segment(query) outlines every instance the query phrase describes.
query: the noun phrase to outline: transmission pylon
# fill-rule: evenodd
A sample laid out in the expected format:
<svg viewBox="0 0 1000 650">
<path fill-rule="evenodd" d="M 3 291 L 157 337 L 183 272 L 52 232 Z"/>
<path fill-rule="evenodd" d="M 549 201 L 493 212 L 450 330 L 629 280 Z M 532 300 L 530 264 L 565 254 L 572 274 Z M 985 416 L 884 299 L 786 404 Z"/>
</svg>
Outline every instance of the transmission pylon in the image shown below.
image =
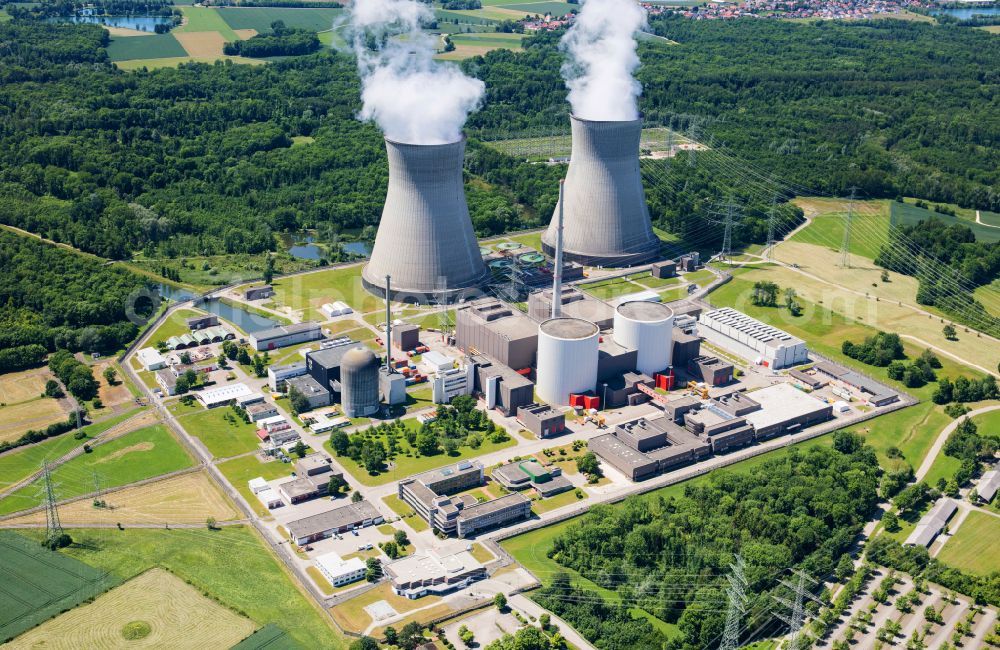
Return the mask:
<svg viewBox="0 0 1000 650">
<path fill-rule="evenodd" d="M 44 495 L 46 506 L 46 540 L 49 541 L 56 539 L 63 534 L 63 529 L 58 515 L 57 504 L 55 493 L 56 487 L 53 483 L 48 461 L 43 461 L 42 472 Z"/>
<path fill-rule="evenodd" d="M 696 163 L 696 149 L 695 145 L 697 136 L 697 126 L 693 121 L 689 127 L 687 137 L 689 141 L 688 157 L 688 164 L 690 167 L 694 167 Z"/>
<path fill-rule="evenodd" d="M 93 505 L 100 508 L 104 507 L 103 492 L 100 476 L 97 471 L 93 471 L 92 473 L 94 485 L 94 490 Z"/>
<path fill-rule="evenodd" d="M 736 650 L 739 646 L 740 624 L 741 618 L 746 612 L 746 593 L 747 583 L 744 571 L 745 565 L 741 555 L 737 554 L 734 562 L 730 565 L 731 571 L 727 576 L 729 586 L 726 591 L 728 602 L 726 621 L 723 638 L 718 650 Z"/>
<path fill-rule="evenodd" d="M 850 254 L 851 232 L 853 217 L 853 209 L 857 187 L 851 187 L 850 190 L 848 211 L 845 226 L 841 248 L 841 266 L 845 268 L 850 268 Z"/>
<path fill-rule="evenodd" d="M 770 261 L 773 247 L 775 243 L 774 234 L 776 226 L 776 213 L 777 195 L 772 200 L 768 215 L 768 229 L 767 242 L 765 250 L 765 260 Z"/>
<path fill-rule="evenodd" d="M 775 616 L 789 625 L 789 650 L 799 650 L 803 648 L 801 634 L 805 615 L 804 602 L 806 598 L 810 599 L 822 605 L 822 601 L 814 596 L 806 586 L 807 581 L 810 585 L 816 584 L 817 581 L 807 574 L 799 570 L 795 569 L 791 572 L 799 579 L 794 583 L 782 579 L 780 583 L 794 592 L 794 602 L 776 595 L 772 595 L 773 599 L 791 611 L 788 616 L 775 612 Z"/>
<path fill-rule="evenodd" d="M 735 202 L 730 198 L 712 213 L 721 220 L 713 220 L 714 223 L 721 224 L 724 228 L 722 248 L 718 256 L 721 261 L 728 262 L 732 254 L 732 230 L 737 224 L 740 214 L 741 206 Z"/>
</svg>

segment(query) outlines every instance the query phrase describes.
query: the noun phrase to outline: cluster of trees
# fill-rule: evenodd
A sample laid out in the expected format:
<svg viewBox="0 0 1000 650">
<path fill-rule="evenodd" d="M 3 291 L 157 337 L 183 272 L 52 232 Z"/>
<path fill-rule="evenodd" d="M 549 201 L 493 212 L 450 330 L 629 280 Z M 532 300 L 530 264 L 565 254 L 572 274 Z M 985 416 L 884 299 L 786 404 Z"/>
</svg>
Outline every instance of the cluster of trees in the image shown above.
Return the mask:
<svg viewBox="0 0 1000 650">
<path fill-rule="evenodd" d="M 932 400 L 937 404 L 948 404 L 952 402 L 963 403 L 1000 398 L 1000 390 L 993 375 L 987 375 L 979 379 L 970 379 L 961 375 L 952 382 L 948 377 L 941 377 L 932 396 Z"/>
<path fill-rule="evenodd" d="M 885 535 L 880 535 L 868 543 L 865 552 L 866 558 L 873 563 L 899 570 L 969 596 L 975 599 L 976 603 L 984 603 L 996 606 L 1000 604 L 1000 571 L 984 576 L 971 575 L 945 565 L 938 560 L 929 556 L 928 550 L 921 546 L 905 546 Z"/>
<path fill-rule="evenodd" d="M 80 423 L 85 423 L 84 418 L 87 412 L 81 409 L 79 412 L 70 413 L 66 420 L 48 425 L 45 430 L 30 430 L 21 435 L 19 438 L 0 442 L 0 454 L 14 448 L 39 442 L 49 438 L 61 435 L 76 428 L 79 419 Z M 82 433 L 76 437 L 82 437 Z"/>
<path fill-rule="evenodd" d="M 713 473 L 707 483 L 687 486 L 682 497 L 635 497 L 615 506 L 597 506 L 555 540 L 549 556 L 605 588 L 618 592 L 627 606 L 612 603 L 591 592 L 583 599 L 568 577 L 560 577 L 539 593 L 539 602 L 606 649 L 660 647 L 678 650 L 711 647 L 724 627 L 724 614 L 717 605 L 717 593 L 733 553 L 740 551 L 747 565 L 750 616 L 767 614 L 769 594 L 779 573 L 789 566 L 798 566 L 816 575 L 831 574 L 876 506 L 880 469 L 873 450 L 855 433 L 837 432 L 833 448 L 815 446 L 805 450 L 792 449 L 787 457 L 768 461 L 746 474 Z M 662 620 L 679 625 L 680 637 L 668 641 L 645 619 L 632 620 L 628 606 L 638 606 Z M 705 577 L 692 582 L 691 574 Z"/>
<path fill-rule="evenodd" d="M 970 293 L 971 289 L 991 283 L 1000 276 L 1000 243 L 977 241 L 971 228 L 960 224 L 947 224 L 936 219 L 929 219 L 911 224 L 898 225 L 891 229 L 888 243 L 880 249 L 875 262 L 884 268 L 919 278 L 919 285 L 916 299 L 921 304 L 935 306 L 962 321 L 993 335 L 1000 333 L 1000 320 L 990 314 Z"/>
<path fill-rule="evenodd" d="M 376 474 L 384 470 L 386 461 L 391 460 L 401 453 L 429 456 L 444 452 L 453 456 L 462 445 L 478 449 L 487 438 L 493 442 L 502 442 L 509 438 L 508 434 L 492 422 L 485 413 L 475 408 L 475 400 L 468 396 L 459 396 L 453 399 L 451 406 L 439 406 L 436 421 L 422 424 L 419 430 L 408 427 L 400 420 L 381 423 L 350 436 L 339 429 L 330 434 L 330 446 L 338 456 L 345 456 L 359 463 L 370 473 Z M 409 449 L 402 445 L 405 440 Z"/>
<path fill-rule="evenodd" d="M 843 341 L 841 348 L 844 355 L 872 366 L 883 367 L 889 366 L 892 361 L 904 359 L 905 354 L 901 340 L 897 333 L 879 332 L 873 336 L 867 337 L 862 343 L 857 344 L 847 340 Z"/>
<path fill-rule="evenodd" d="M 0 349 L 0 374 L 29 368 L 41 365 L 44 361 L 47 351 L 42 345 L 36 344 L 29 344 L 4 349 Z"/>
<path fill-rule="evenodd" d="M 909 365 L 898 359 L 890 362 L 887 367 L 887 376 L 891 379 L 903 382 L 908 387 L 917 388 L 937 380 L 935 369 L 941 368 L 941 361 L 928 349 L 923 352 L 920 356 Z"/>
<path fill-rule="evenodd" d="M 320 47 L 320 41 L 315 32 L 302 29 L 289 28 L 285 26 L 284 22 L 279 20 L 271 24 L 272 33 L 258 34 L 247 40 L 238 40 L 226 43 L 223 49 L 225 54 L 232 55 L 261 58 L 280 56 L 289 56 L 310 54 L 316 52 Z"/>
<path fill-rule="evenodd" d="M 360 104 L 356 64 L 349 56 L 324 52 L 259 66 L 193 64 L 146 73 L 121 72 L 108 63 L 108 32 L 92 25 L 55 25 L 18 19 L 0 25 L 0 41 L 18 43 L 18 47 L 0 49 L 0 78 L 5 84 L 6 110 L 0 120 L 0 187 L 1 221 L 111 259 L 125 259 L 140 251 L 148 259 L 179 258 L 187 255 L 256 254 L 277 249 L 276 233 L 331 226 L 337 233 L 378 225 L 389 172 L 380 132 L 356 119 Z M 475 178 L 482 170 L 482 155 L 468 178 L 470 210 L 477 233 L 483 235 L 536 225 L 550 216 L 559 171 L 491 155 L 500 169 L 491 179 Z M 294 135 L 315 138 L 310 146 L 291 147 Z M 544 179 L 545 193 L 533 179 Z"/>
<path fill-rule="evenodd" d="M 182 13 L 175 8 L 170 0 L 97 0 L 93 2 L 77 0 L 56 0 L 37 3 L 4 3 L 6 11 L 14 18 L 25 19 L 55 17 L 65 17 L 81 15 L 102 16 L 164 16 L 175 17 L 178 25 L 181 21 Z"/>
<path fill-rule="evenodd" d="M 513 634 L 507 634 L 485 646 L 485 650 L 563 650 L 568 647 L 565 640 L 558 632 L 550 636 L 540 629 L 529 625 L 519 629 Z"/>
<path fill-rule="evenodd" d="M 117 266 L 106 266 L 102 262 L 29 237 L 2 230 L 0 234 L 0 306 L 0 350 L 9 351 L 0 358 L 0 364 L 33 364 L 38 356 L 38 345 L 50 351 L 60 348 L 88 351 L 109 351 L 117 349 L 134 338 L 139 330 L 128 318 L 147 318 L 153 310 L 152 301 L 141 294 L 147 282 L 139 276 Z"/>
<path fill-rule="evenodd" d="M 90 367 L 80 361 L 70 352 L 66 350 L 58 350 L 50 356 L 48 363 L 49 368 L 72 395 L 81 401 L 88 401 L 97 396 L 99 385 Z"/>
<path fill-rule="evenodd" d="M 441 7 L 446 10 L 468 10 L 481 9 L 482 5 L 481 0 L 443 0 Z"/>
<path fill-rule="evenodd" d="M 980 434 L 974 421 L 964 417 L 949 436 L 943 448 L 945 455 L 961 460 L 961 465 L 954 478 L 956 485 L 961 486 L 978 473 L 981 462 L 992 460 L 1000 446 L 1000 437 L 994 434 Z"/>
</svg>

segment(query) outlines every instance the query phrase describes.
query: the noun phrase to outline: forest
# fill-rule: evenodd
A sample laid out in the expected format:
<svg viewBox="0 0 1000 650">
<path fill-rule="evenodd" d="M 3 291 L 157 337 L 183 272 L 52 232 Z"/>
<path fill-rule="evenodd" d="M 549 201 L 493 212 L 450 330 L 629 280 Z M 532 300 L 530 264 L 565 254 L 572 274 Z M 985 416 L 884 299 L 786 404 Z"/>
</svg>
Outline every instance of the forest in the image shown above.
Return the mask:
<svg viewBox="0 0 1000 650">
<path fill-rule="evenodd" d="M 747 617 L 766 616 L 771 594 L 790 567 L 797 567 L 818 578 L 830 575 L 876 507 L 880 469 L 873 450 L 854 434 L 838 431 L 833 447 L 792 448 L 786 457 L 767 461 L 747 473 L 715 472 L 707 483 L 686 486 L 682 497 L 635 496 L 616 506 L 598 505 L 555 540 L 550 557 L 622 598 L 619 605 L 589 590 L 583 598 L 567 578 L 557 578 L 539 594 L 538 602 L 563 618 L 605 650 L 664 647 L 674 650 L 692 650 L 716 646 L 724 625 L 723 585 L 734 553 L 739 552 L 746 563 L 749 601 Z M 663 621 L 677 624 L 682 636 L 668 641 L 644 618 L 632 619 L 628 607 L 641 607 Z M 781 624 L 771 618 L 772 633 Z"/>
<path fill-rule="evenodd" d="M 102 261 L 65 250 L 30 237 L 0 229 L 0 318 L 0 350 L 17 349 L 21 368 L 38 361 L 37 344 L 52 352 L 56 348 L 104 352 L 117 350 L 136 336 L 141 319 L 136 323 L 129 321 L 129 315 L 149 316 L 153 303 L 143 295 L 147 280 L 120 267 L 105 265 Z"/>
<path fill-rule="evenodd" d="M 226 43 L 223 49 L 225 54 L 259 58 L 282 56 L 305 55 L 317 51 L 320 47 L 320 41 L 315 33 L 307 30 L 287 28 L 282 21 L 277 21 L 271 24 L 272 32 L 256 35 L 246 40 L 239 40 Z"/>
</svg>

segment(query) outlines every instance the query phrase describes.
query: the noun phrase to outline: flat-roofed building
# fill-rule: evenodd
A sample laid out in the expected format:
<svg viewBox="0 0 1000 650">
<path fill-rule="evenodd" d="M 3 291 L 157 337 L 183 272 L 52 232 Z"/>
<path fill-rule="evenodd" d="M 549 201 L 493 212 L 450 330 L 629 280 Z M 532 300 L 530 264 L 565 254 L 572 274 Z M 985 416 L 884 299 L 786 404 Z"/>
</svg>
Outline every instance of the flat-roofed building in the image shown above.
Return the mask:
<svg viewBox="0 0 1000 650">
<path fill-rule="evenodd" d="M 506 489 L 515 491 L 535 488 L 543 497 L 551 496 L 572 489 L 573 485 L 563 476 L 560 468 L 554 466 L 546 467 L 533 460 L 521 460 L 495 468 L 490 476 Z"/>
<path fill-rule="evenodd" d="M 493 363 L 492 359 L 481 354 L 470 359 L 476 366 L 477 379 L 476 386 L 485 396 L 487 408 L 497 408 L 508 417 L 516 415 L 518 407 L 525 406 L 534 403 L 534 383 L 528 377 L 521 374 L 501 363 Z"/>
<path fill-rule="evenodd" d="M 290 364 L 278 366 L 272 366 L 268 368 L 268 384 L 271 390 L 277 392 L 284 391 L 287 380 L 307 374 L 307 370 L 305 362 L 299 362 Z"/>
<path fill-rule="evenodd" d="M 217 315 L 213 314 L 204 314 L 185 319 L 186 325 L 190 330 L 195 331 L 217 326 L 219 325 L 219 320 Z"/>
<path fill-rule="evenodd" d="M 195 394 L 198 400 L 207 408 L 213 408 L 231 403 L 242 397 L 253 395 L 254 391 L 244 383 L 236 383 L 195 392 Z"/>
<path fill-rule="evenodd" d="M 495 299 L 481 299 L 457 309 L 455 329 L 456 345 L 465 352 L 486 354 L 500 363 L 515 369 L 527 368 L 534 365 L 538 342 L 538 324 L 530 318 Z"/>
<path fill-rule="evenodd" d="M 154 376 L 157 383 L 162 389 L 165 394 L 171 396 L 177 394 L 177 378 L 171 370 L 167 369 L 161 369 L 156 371 Z"/>
<path fill-rule="evenodd" d="M 279 412 L 276 405 L 268 403 L 256 403 L 248 406 L 245 409 L 252 422 L 258 422 L 262 420 L 279 416 Z"/>
<path fill-rule="evenodd" d="M 817 390 L 828 383 L 824 380 L 816 373 L 811 374 L 797 369 L 791 369 L 788 374 L 791 378 L 806 387 L 812 390 Z"/>
<path fill-rule="evenodd" d="M 863 397 L 873 406 L 882 406 L 890 404 L 898 400 L 898 393 L 883 385 L 856 372 L 834 363 L 825 361 L 816 364 L 814 368 L 816 372 L 841 382 L 861 392 Z"/>
<path fill-rule="evenodd" d="M 561 294 L 562 302 L 562 317 L 581 319 L 594 323 L 602 330 L 611 328 L 613 324 L 615 311 L 613 307 L 602 301 L 588 295 L 573 287 L 563 287 Z M 530 318 L 540 321 L 550 318 L 553 299 L 553 292 L 550 288 L 529 294 L 528 307 Z"/>
<path fill-rule="evenodd" d="M 249 336 L 250 344 L 258 351 L 271 350 L 307 342 L 318 340 L 323 338 L 321 323 L 310 321 L 300 323 L 280 326 L 252 333 Z"/>
<path fill-rule="evenodd" d="M 286 380 L 286 384 L 290 391 L 294 389 L 304 396 L 309 404 L 310 408 L 316 408 L 332 404 L 332 392 L 310 375 L 304 375 Z"/>
<path fill-rule="evenodd" d="M 312 477 L 326 474 L 330 474 L 326 478 L 327 481 L 333 474 L 331 459 L 320 453 L 313 453 L 295 461 L 294 466 L 296 475 L 302 477 Z"/>
<path fill-rule="evenodd" d="M 520 494 L 509 494 L 484 502 L 478 502 L 462 509 L 456 518 L 457 527 L 456 532 L 459 537 L 464 538 L 483 530 L 491 529 L 511 522 L 528 518 L 531 514 L 531 501 Z"/>
<path fill-rule="evenodd" d="M 662 279 L 675 277 L 677 274 L 677 262 L 673 260 L 665 260 L 667 261 L 658 262 L 651 265 L 650 272 L 652 277 Z"/>
<path fill-rule="evenodd" d="M 357 342 L 345 337 L 343 344 L 308 352 L 305 359 L 306 368 L 309 375 L 313 378 L 323 387 L 332 392 L 339 392 L 339 384 L 341 376 L 341 366 L 344 356 L 352 349 L 356 348 Z"/>
<path fill-rule="evenodd" d="M 702 355 L 688 360 L 687 365 L 687 374 L 697 380 L 704 382 L 710 386 L 719 386 L 732 382 L 734 374 L 734 365 L 713 356 Z"/>
<path fill-rule="evenodd" d="M 658 463 L 645 454 L 634 449 L 623 442 L 611 433 L 592 438 L 588 443 L 588 448 L 617 469 L 632 481 L 639 481 L 654 476 L 658 474 Z"/>
<path fill-rule="evenodd" d="M 285 526 L 290 540 L 300 546 L 307 544 L 358 528 L 380 524 L 385 520 L 375 507 L 365 500 L 334 507 L 330 510 L 288 522 Z"/>
<path fill-rule="evenodd" d="M 938 500 L 928 513 L 921 518 L 916 526 L 904 542 L 904 545 L 908 545 L 928 547 L 943 530 L 958 508 L 957 504 L 951 499 L 946 497 Z"/>
<path fill-rule="evenodd" d="M 265 299 L 271 297 L 274 293 L 272 285 L 267 284 L 257 287 L 250 287 L 244 291 L 244 300 L 251 301 Z"/>
<path fill-rule="evenodd" d="M 290 504 L 296 504 L 329 494 L 329 478 L 321 476 L 319 477 L 298 477 L 283 483 L 278 486 L 279 491 Z"/>
<path fill-rule="evenodd" d="M 145 370 L 150 371 L 158 370 L 166 367 L 166 360 L 155 348 L 143 348 L 137 352 L 136 357 Z"/>
<path fill-rule="evenodd" d="M 335 551 L 315 557 L 314 564 L 320 572 L 333 587 L 338 587 L 364 579 L 367 571 L 366 562 L 359 557 L 353 557 L 345 561 Z"/>
<path fill-rule="evenodd" d="M 795 433 L 803 429 L 831 418 L 833 409 L 832 405 L 815 398 L 787 383 L 781 383 L 751 392 L 745 399 L 752 399 L 760 405 L 759 409 L 745 414 L 746 421 L 754 427 L 756 440 L 765 440 L 785 434 Z"/>
<path fill-rule="evenodd" d="M 692 433 L 711 442 L 712 452 L 718 454 L 749 445 L 754 441 L 754 429 L 743 417 L 736 417 L 726 412 L 710 401 L 702 405 L 700 409 L 687 412 L 684 416 L 684 427 Z"/>
<path fill-rule="evenodd" d="M 741 356 L 747 356 L 745 349 L 750 349 L 759 358 L 762 365 L 775 369 L 802 364 L 808 360 L 808 351 L 804 341 L 768 324 L 762 322 L 732 308 L 726 307 L 702 313 L 699 318 L 699 323 L 702 333 L 707 329 L 722 335 L 712 340 Z"/>
<path fill-rule="evenodd" d="M 540 438 L 544 438 L 561 434 L 565 432 L 565 414 L 559 411 L 554 410 L 549 405 L 534 403 L 518 407 L 517 412 L 517 419 L 526 429 Z"/>
<path fill-rule="evenodd" d="M 688 333 L 679 327 L 674 327 L 672 331 L 672 354 L 671 359 L 672 363 L 675 368 L 686 368 L 689 361 L 700 356 L 700 338 L 694 334 Z"/>
<path fill-rule="evenodd" d="M 428 594 L 441 595 L 457 589 L 463 588 L 475 581 L 485 578 L 487 574 L 485 567 L 473 557 L 469 551 L 463 550 L 455 552 L 430 551 L 425 553 L 418 553 L 389 563 L 384 566 L 384 572 L 391 582 L 393 593 L 411 599 L 415 599 Z"/>
</svg>

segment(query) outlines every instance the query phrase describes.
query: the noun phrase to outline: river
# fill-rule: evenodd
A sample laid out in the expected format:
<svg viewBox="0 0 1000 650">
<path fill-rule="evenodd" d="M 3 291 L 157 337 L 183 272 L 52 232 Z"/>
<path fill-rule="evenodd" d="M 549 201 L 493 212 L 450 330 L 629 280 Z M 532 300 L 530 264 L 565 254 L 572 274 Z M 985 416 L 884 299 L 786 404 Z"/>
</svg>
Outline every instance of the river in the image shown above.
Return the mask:
<svg viewBox="0 0 1000 650">
<path fill-rule="evenodd" d="M 225 303 L 217 299 L 211 299 L 197 303 L 197 308 L 214 314 L 225 320 L 235 324 L 248 334 L 275 327 L 285 323 L 247 311 L 240 307 Z M 162 297 L 178 302 L 191 299 L 196 295 L 187 290 L 159 283 L 157 287 Z"/>
</svg>

